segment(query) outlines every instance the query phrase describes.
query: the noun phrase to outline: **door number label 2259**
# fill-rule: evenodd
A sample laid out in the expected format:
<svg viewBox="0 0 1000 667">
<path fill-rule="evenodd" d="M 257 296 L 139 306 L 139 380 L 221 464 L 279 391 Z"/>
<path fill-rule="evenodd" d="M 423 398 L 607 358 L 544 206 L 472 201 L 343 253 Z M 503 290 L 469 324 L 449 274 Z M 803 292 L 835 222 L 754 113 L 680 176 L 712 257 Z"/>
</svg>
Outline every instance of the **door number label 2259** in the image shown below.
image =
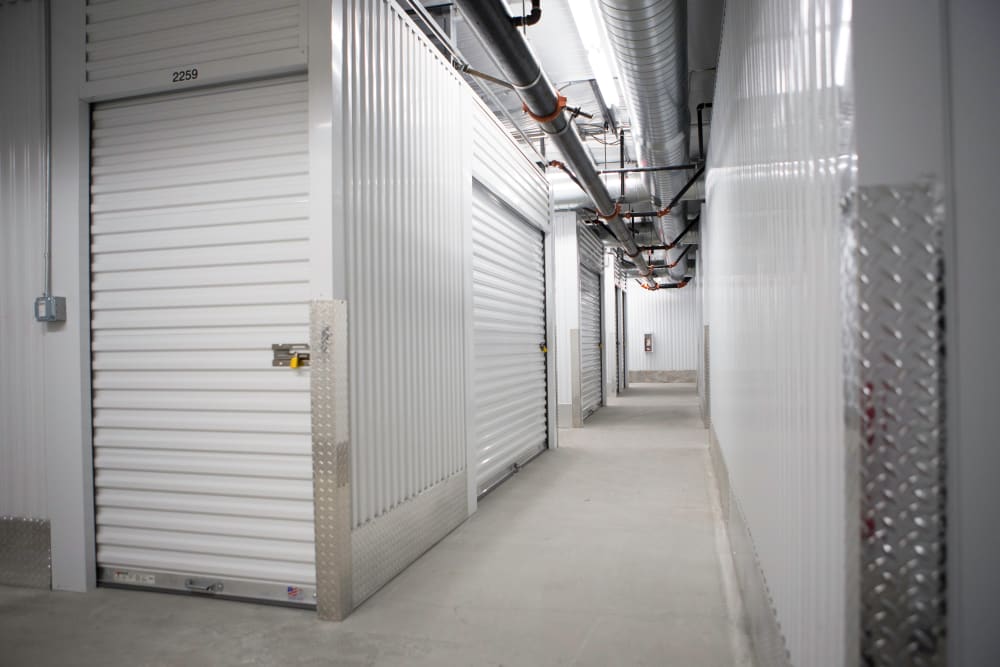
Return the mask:
<svg viewBox="0 0 1000 667">
<path fill-rule="evenodd" d="M 172 82 L 176 83 L 194 80 L 198 78 L 199 73 L 197 68 L 192 68 L 183 70 L 173 71 L 172 76 Z"/>
</svg>

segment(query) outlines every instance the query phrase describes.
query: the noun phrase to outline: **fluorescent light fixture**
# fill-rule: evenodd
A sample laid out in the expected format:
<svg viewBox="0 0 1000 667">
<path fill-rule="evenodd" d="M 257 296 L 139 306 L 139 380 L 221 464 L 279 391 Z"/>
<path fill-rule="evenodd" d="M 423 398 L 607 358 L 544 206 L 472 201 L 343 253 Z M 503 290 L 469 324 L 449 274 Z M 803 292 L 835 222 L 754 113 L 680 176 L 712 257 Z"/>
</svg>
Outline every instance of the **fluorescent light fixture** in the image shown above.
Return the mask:
<svg viewBox="0 0 1000 667">
<path fill-rule="evenodd" d="M 602 47 L 604 40 L 595 15 L 593 4 L 590 0 L 569 0 L 568 4 L 580 37 L 587 52 L 588 60 L 599 88 L 606 104 L 610 107 L 620 105 L 620 98 L 614 76 L 614 68 L 610 59 L 611 55 L 606 53 Z"/>
</svg>

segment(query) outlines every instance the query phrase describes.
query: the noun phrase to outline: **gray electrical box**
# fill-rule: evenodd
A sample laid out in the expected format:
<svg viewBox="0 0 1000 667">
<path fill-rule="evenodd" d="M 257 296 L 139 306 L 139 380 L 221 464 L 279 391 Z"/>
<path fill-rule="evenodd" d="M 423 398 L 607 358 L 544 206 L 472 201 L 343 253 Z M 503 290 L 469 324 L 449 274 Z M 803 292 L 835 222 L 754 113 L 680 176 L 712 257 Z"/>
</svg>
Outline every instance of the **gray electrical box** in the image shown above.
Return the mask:
<svg viewBox="0 0 1000 667">
<path fill-rule="evenodd" d="M 58 322 L 66 320 L 66 302 L 65 297 L 45 296 L 37 297 L 34 304 L 34 314 L 36 321 L 45 322 Z"/>
</svg>

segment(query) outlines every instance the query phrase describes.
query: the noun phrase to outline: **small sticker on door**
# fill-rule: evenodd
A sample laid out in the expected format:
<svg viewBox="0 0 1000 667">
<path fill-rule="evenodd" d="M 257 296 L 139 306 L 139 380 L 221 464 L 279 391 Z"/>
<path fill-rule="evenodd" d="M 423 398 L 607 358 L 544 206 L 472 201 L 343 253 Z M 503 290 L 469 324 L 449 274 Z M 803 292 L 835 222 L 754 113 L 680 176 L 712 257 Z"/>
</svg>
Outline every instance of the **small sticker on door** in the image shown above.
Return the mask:
<svg viewBox="0 0 1000 667">
<path fill-rule="evenodd" d="M 152 574 L 140 573 L 131 572 L 127 570 L 114 570 L 112 576 L 112 580 L 116 583 L 131 585 L 146 586 L 155 586 L 156 580 L 156 576 Z"/>
</svg>

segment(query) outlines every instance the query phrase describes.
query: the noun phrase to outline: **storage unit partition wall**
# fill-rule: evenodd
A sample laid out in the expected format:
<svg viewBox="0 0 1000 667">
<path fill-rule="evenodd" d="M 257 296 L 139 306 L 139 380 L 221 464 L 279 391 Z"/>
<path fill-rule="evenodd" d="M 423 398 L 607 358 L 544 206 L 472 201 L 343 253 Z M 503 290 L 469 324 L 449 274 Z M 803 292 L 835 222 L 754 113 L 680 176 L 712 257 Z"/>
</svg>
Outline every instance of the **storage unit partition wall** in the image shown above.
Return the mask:
<svg viewBox="0 0 1000 667">
<path fill-rule="evenodd" d="M 84 12 L 53 6 L 53 29 L 74 38 L 58 42 L 54 76 L 76 80 L 92 120 L 64 130 L 89 147 L 90 173 L 80 172 L 89 200 L 89 250 L 91 304 L 80 309 L 93 329 L 86 383 L 92 383 L 97 559 L 101 583 L 185 591 L 316 606 L 324 618 L 341 618 L 469 516 L 481 494 L 553 442 L 548 272 L 550 199 L 546 178 L 407 15 L 390 0 L 288 0 L 278 3 L 170 0 L 155 5 L 89 0 Z M 78 194 L 65 187 L 52 192 L 60 211 Z"/>
</svg>

